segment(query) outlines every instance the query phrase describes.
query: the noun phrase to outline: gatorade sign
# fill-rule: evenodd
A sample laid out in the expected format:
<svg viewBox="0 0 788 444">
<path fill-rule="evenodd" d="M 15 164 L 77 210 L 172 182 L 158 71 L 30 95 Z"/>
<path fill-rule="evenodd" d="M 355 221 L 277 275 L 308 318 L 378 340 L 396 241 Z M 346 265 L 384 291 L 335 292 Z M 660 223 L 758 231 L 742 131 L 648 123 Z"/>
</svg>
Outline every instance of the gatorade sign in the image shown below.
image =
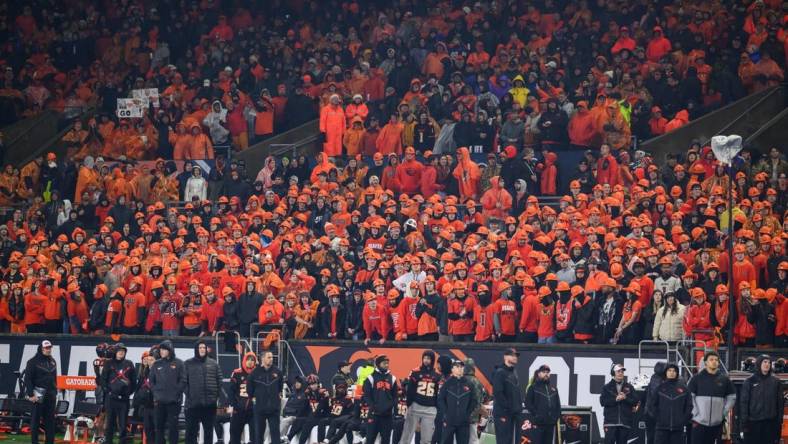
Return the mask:
<svg viewBox="0 0 788 444">
<path fill-rule="evenodd" d="M 57 376 L 57 390 L 64 390 L 87 391 L 92 391 L 96 389 L 96 384 L 95 377 L 87 376 Z"/>
</svg>

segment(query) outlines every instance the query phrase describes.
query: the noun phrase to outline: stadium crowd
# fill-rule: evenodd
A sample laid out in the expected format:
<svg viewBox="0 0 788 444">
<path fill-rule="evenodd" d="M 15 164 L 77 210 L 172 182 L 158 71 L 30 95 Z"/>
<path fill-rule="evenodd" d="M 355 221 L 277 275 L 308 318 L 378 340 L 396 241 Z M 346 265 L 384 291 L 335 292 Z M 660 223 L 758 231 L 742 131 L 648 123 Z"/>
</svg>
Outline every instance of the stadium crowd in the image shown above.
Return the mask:
<svg viewBox="0 0 788 444">
<path fill-rule="evenodd" d="M 74 103 L 101 111 L 84 126 L 79 121 L 63 140 L 69 156 L 47 155 L 17 169 L 7 164 L 0 176 L 0 205 L 20 205 L 0 228 L 0 329 L 13 332 L 134 333 L 198 336 L 229 329 L 246 334 L 252 324 L 285 326 L 280 333 L 295 338 L 387 339 L 525 342 L 637 343 L 641 338 L 694 339 L 715 345 L 724 340 L 732 317 L 736 343 L 763 346 L 784 345 L 788 334 L 786 210 L 788 164 L 777 146 L 761 157 L 748 146 L 733 160 L 734 184 L 707 145 L 697 142 L 680 154 L 657 159 L 631 145 L 632 135 L 644 139 L 678 127 L 708 110 L 782 81 L 786 44 L 784 11 L 777 2 L 744 2 L 727 11 L 722 5 L 604 1 L 559 4 L 548 0 L 539 5 L 417 2 L 381 5 L 346 2 L 332 8 L 298 2 L 227 8 L 217 3 L 93 6 L 58 15 L 60 6 L 24 7 L 6 31 L 4 93 L 27 116 L 47 107 L 68 113 Z M 236 149 L 319 116 L 324 151 L 315 158 L 268 158 L 260 172 L 246 171 L 245 163 L 213 155 L 213 146 L 229 142 Z M 161 92 L 141 119 L 113 118 L 118 97 L 148 86 Z M 733 258 L 726 252 L 728 212 L 733 212 Z M 562 196 L 554 206 L 536 196 Z M 734 188 L 735 205 L 728 208 L 727 189 Z M 731 285 L 736 311 L 728 312 Z"/>
</svg>

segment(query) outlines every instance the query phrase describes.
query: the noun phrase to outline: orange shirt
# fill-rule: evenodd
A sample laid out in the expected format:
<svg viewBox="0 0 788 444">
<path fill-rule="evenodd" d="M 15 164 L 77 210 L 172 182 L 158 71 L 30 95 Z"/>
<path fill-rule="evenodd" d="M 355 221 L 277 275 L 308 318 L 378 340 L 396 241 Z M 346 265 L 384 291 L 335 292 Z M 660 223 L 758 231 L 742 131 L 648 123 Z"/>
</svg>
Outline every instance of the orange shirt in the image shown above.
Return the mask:
<svg viewBox="0 0 788 444">
<path fill-rule="evenodd" d="M 497 314 L 499 318 L 501 334 L 510 336 L 516 334 L 517 314 L 516 304 L 510 300 L 499 299 L 493 304 L 495 307 L 495 314 Z"/>
<path fill-rule="evenodd" d="M 187 298 L 189 303 L 184 305 L 185 314 L 183 320 L 184 327 L 192 329 L 199 326 L 201 324 L 202 310 L 202 303 L 200 295 L 189 294 L 184 298 L 185 302 Z"/>
<path fill-rule="evenodd" d="M 274 301 L 273 305 L 267 302 L 263 303 L 258 311 L 258 322 L 261 326 L 271 324 L 277 324 L 282 322 L 284 313 L 284 307 L 280 302 Z"/>
<path fill-rule="evenodd" d="M 145 307 L 145 298 L 143 294 L 138 292 L 128 294 L 124 299 L 123 306 L 123 317 L 122 326 L 127 328 L 136 327 L 139 325 L 140 321 L 138 314 L 139 314 L 139 309 Z"/>
<path fill-rule="evenodd" d="M 62 319 L 62 313 L 63 291 L 59 289 L 53 289 L 48 295 L 46 305 L 45 303 L 44 318 L 47 320 L 58 320 Z"/>
<path fill-rule="evenodd" d="M 42 324 L 44 321 L 44 312 L 48 299 L 47 297 L 38 293 L 31 293 L 26 295 L 24 304 L 25 312 L 24 320 L 26 325 Z"/>
<path fill-rule="evenodd" d="M 482 342 L 489 341 L 494 332 L 494 328 L 493 317 L 498 307 L 493 302 L 485 307 L 477 304 L 474 308 L 474 321 L 476 324 L 476 334 L 474 338 L 475 342 Z"/>
</svg>

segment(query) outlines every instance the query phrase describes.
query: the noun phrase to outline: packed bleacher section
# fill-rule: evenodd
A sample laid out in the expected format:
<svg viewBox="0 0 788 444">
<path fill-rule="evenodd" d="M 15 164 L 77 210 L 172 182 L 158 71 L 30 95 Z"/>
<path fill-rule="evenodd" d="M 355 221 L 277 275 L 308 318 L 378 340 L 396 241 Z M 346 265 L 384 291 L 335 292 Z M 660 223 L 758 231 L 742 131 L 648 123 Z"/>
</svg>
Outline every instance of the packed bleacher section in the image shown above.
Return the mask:
<svg viewBox="0 0 788 444">
<path fill-rule="evenodd" d="M 141 5 L 135 2 L 95 5 L 60 14 L 37 4 L 10 6 L 2 59 L 5 66 L 3 96 L 19 118 L 48 109 L 88 116 L 63 137 L 67 156 L 49 154 L 18 168 L 8 164 L 0 176 L 0 204 L 15 208 L 0 229 L 0 327 L 11 332 L 136 333 L 195 336 L 221 330 L 249 331 L 250 324 L 283 325 L 286 337 L 309 338 L 612 343 L 636 344 L 640 339 L 693 339 L 715 345 L 724 342 L 731 317 L 737 344 L 784 346 L 788 333 L 786 207 L 788 165 L 781 147 L 746 147 L 734 160 L 732 177 L 703 140 L 663 158 L 637 149 L 632 141 L 660 135 L 747 94 L 781 83 L 786 56 L 786 18 L 780 2 L 744 2 L 731 10 L 704 2 L 545 2 L 534 5 L 469 2 L 332 3 L 333 8 L 291 2 L 224 9 L 217 3 Z M 256 141 L 318 118 L 323 151 L 317 158 L 267 158 L 261 171 L 247 171 L 244 162 L 215 155 L 217 145 L 243 150 Z M 117 118 L 119 100 L 150 88 L 157 91 L 137 118 Z M 733 258 L 726 251 L 729 211 L 733 220 Z M 734 207 L 728 205 L 728 188 L 733 187 Z"/>
</svg>

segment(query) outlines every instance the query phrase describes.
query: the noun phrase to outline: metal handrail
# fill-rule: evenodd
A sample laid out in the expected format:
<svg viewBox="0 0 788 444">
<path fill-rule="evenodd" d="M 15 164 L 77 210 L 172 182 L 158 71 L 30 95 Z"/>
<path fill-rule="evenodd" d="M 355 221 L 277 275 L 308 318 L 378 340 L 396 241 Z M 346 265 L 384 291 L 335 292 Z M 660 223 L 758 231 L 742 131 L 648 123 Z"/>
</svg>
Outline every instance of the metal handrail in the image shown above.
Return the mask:
<svg viewBox="0 0 788 444">
<path fill-rule="evenodd" d="M 742 121 L 744 119 L 750 116 L 752 110 L 759 106 L 763 102 L 774 94 L 782 91 L 783 86 L 778 86 L 771 90 L 749 107 L 742 113 L 736 118 L 731 121 L 717 132 L 716 135 L 722 134 L 726 134 L 730 128 Z M 700 145 L 703 146 L 710 144 L 712 138 L 709 138 Z"/>
<path fill-rule="evenodd" d="M 641 366 L 642 356 L 642 346 L 650 344 L 655 345 L 665 345 L 666 349 L 666 361 L 669 362 L 670 360 L 670 342 L 663 340 L 641 340 L 638 344 L 638 374 L 641 374 L 642 364 Z"/>
<path fill-rule="evenodd" d="M 289 343 L 285 340 L 281 340 L 279 345 L 283 344 L 287 351 L 288 355 L 293 359 L 291 361 L 295 363 L 299 373 L 302 377 L 306 376 L 304 371 L 295 355 L 292 348 Z M 288 364 L 291 360 L 287 360 Z M 281 359 L 280 362 L 284 362 Z"/>
</svg>

